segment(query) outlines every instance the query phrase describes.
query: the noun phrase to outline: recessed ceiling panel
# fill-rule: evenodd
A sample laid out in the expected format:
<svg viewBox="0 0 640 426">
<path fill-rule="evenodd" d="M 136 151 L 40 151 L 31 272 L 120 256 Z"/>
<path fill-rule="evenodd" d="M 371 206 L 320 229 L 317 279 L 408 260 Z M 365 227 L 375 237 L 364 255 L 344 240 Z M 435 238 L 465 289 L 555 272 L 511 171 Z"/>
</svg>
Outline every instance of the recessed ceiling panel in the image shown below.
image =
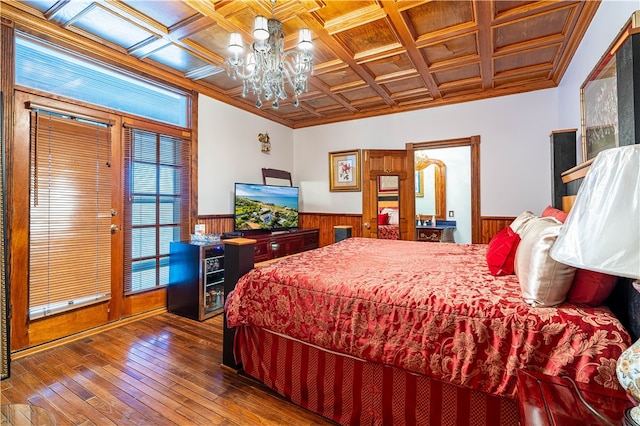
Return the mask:
<svg viewBox="0 0 640 426">
<path fill-rule="evenodd" d="M 339 104 L 332 98 L 328 96 L 324 96 L 317 98 L 304 100 L 304 102 L 314 109 L 318 109 L 327 107 L 332 106 L 338 106 Z"/>
<path fill-rule="evenodd" d="M 407 10 L 405 13 L 417 36 L 420 37 L 465 23 L 474 21 L 472 1 L 431 1 Z"/>
<path fill-rule="evenodd" d="M 24 1 L 23 3 L 43 13 L 44 13 L 50 9 L 53 5 L 57 3 L 57 0 L 27 0 L 29 1 Z"/>
<path fill-rule="evenodd" d="M 208 64 L 208 63 L 197 58 L 186 51 L 174 45 L 170 45 L 158 50 L 149 55 L 148 58 L 157 62 L 185 73 L 191 70 L 203 67 Z"/>
<path fill-rule="evenodd" d="M 219 55 L 223 58 L 227 58 L 230 54 L 228 50 L 230 33 L 222 28 L 218 25 L 212 25 L 190 36 L 188 39 L 194 42 L 210 51 Z M 245 55 L 249 48 L 250 44 L 247 44 L 247 40 L 244 40 L 245 44 Z"/>
<path fill-rule="evenodd" d="M 571 9 L 565 8 L 556 11 L 540 14 L 525 20 L 518 20 L 510 24 L 503 25 L 498 27 L 494 30 L 495 43 L 496 49 L 498 49 L 519 43 L 530 43 L 535 40 L 550 36 L 554 36 L 562 37 L 566 27 L 567 22 Z"/>
<path fill-rule="evenodd" d="M 148 31 L 138 26 L 130 21 L 124 19 L 101 7 L 97 6 L 92 8 L 78 19 L 74 21 L 73 26 L 127 49 L 143 41 L 152 36 Z"/>
<path fill-rule="evenodd" d="M 327 73 L 316 75 L 315 77 L 331 87 L 338 87 L 350 83 L 362 81 L 359 75 L 355 73 L 352 69 L 348 68 L 344 68 L 339 70 Z"/>
<path fill-rule="evenodd" d="M 437 72 L 434 73 L 434 77 L 439 85 L 453 82 L 463 80 L 467 80 L 473 78 L 480 78 L 480 70 L 478 64 L 471 64 L 466 66 L 449 69 Z"/>
<path fill-rule="evenodd" d="M 363 87 L 363 88 L 347 91 L 340 94 L 345 97 L 348 101 L 352 102 L 365 99 L 373 99 L 371 98 L 379 99 L 378 93 L 369 87 Z"/>
<path fill-rule="evenodd" d="M 388 46 L 397 45 L 399 42 L 391 30 L 386 20 L 378 20 L 335 34 L 335 37 L 339 40 L 355 55 L 359 53 L 375 50 Z"/>
<path fill-rule="evenodd" d="M 471 55 L 477 55 L 477 38 L 475 33 L 463 36 L 445 40 L 424 47 L 421 50 L 428 64 L 433 65 L 440 62 L 449 61 Z"/>
<path fill-rule="evenodd" d="M 407 55 L 403 53 L 390 56 L 380 59 L 368 62 L 365 65 L 376 78 L 388 75 L 404 72 L 408 70 L 415 70 L 414 66 Z"/>
<path fill-rule="evenodd" d="M 403 79 L 383 84 L 383 86 L 387 88 L 388 92 L 392 94 L 399 92 L 403 92 L 415 89 L 424 87 L 424 83 L 420 77 L 411 78 Z"/>
<path fill-rule="evenodd" d="M 166 27 L 170 27 L 191 17 L 197 14 L 194 10 L 185 3 L 181 1 L 153 0 L 121 0 L 122 2 L 144 14 Z"/>
<path fill-rule="evenodd" d="M 540 65 L 546 66 L 550 68 L 556 57 L 558 50 L 558 45 L 552 45 L 547 47 L 499 57 L 494 61 L 494 70 L 497 75 L 506 72 L 528 67 Z"/>
<path fill-rule="evenodd" d="M 201 81 L 203 81 L 221 89 L 221 90 L 226 92 L 235 88 L 241 89 L 242 85 L 242 81 L 238 79 L 234 80 L 234 79 L 227 75 L 226 69 L 221 72 L 202 78 Z"/>
</svg>

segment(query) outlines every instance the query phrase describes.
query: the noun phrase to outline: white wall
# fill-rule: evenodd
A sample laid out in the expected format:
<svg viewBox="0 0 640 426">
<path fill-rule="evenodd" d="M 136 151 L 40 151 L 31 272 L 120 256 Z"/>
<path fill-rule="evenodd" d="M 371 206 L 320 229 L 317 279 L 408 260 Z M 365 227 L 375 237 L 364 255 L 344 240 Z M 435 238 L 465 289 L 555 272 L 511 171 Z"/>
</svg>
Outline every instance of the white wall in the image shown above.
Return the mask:
<svg viewBox="0 0 640 426">
<path fill-rule="evenodd" d="M 199 96 L 198 137 L 198 215 L 217 214 L 231 214 L 233 210 L 233 194 L 235 182 L 254 183 L 262 183 L 261 169 L 265 167 L 293 171 L 293 131 L 287 127 L 241 110 L 205 96 Z M 258 133 L 269 133 L 271 145 L 271 153 L 267 154 L 261 152 L 261 145 L 258 141 Z"/>
<path fill-rule="evenodd" d="M 300 211 L 315 212 L 362 213 L 361 192 L 329 193 L 328 152 L 359 148 L 366 149 L 404 149 L 407 142 L 422 142 L 467 137 L 477 135 L 481 136 L 481 215 L 517 215 L 526 210 L 541 212 L 550 202 L 550 160 L 549 133 L 557 127 L 557 90 L 550 89 L 539 91 L 441 107 L 294 130 L 294 176 L 301 188 L 304 199 Z"/>
</svg>

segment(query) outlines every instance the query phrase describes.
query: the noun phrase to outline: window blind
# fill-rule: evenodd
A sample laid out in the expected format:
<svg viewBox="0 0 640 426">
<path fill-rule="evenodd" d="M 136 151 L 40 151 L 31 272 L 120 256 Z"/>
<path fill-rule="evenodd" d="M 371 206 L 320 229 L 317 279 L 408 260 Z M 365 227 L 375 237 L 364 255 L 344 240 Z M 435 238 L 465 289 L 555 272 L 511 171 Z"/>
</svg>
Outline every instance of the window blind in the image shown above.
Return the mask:
<svg viewBox="0 0 640 426">
<path fill-rule="evenodd" d="M 125 132 L 125 197 L 124 220 L 125 243 L 124 252 L 124 290 L 126 294 L 147 290 L 169 284 L 169 256 L 170 242 L 189 238 L 190 166 L 191 140 L 153 131 L 133 128 L 127 128 Z"/>
<path fill-rule="evenodd" d="M 31 111 L 31 154 L 29 292 L 29 318 L 33 319 L 109 299 L 111 290 L 111 173 L 110 166 L 111 144 L 109 127 L 104 124 L 46 111 Z"/>
</svg>

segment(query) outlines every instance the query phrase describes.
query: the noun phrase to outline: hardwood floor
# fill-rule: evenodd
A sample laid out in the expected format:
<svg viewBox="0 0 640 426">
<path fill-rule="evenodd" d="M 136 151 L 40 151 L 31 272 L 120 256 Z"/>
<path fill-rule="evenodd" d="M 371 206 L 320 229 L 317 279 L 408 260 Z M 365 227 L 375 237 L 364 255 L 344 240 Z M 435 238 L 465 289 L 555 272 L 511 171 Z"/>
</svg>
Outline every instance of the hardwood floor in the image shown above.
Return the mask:
<svg viewBox="0 0 640 426">
<path fill-rule="evenodd" d="M 247 378 L 220 368 L 222 356 L 222 315 L 203 322 L 198 322 L 168 313 L 164 313 L 97 334 L 87 338 L 25 357 L 11 362 L 11 377 L 0 382 L 0 400 L 2 404 L 27 403 L 45 408 L 55 416 L 57 425 L 223 425 L 329 425 L 333 423 L 286 401 L 264 386 Z"/>
</svg>

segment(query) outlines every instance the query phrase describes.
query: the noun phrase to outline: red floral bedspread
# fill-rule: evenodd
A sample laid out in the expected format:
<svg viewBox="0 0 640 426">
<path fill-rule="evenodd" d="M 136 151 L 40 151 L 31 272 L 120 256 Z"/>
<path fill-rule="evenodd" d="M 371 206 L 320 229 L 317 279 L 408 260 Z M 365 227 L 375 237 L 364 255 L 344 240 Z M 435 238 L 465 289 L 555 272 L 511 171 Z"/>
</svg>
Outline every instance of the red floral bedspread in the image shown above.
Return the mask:
<svg viewBox="0 0 640 426">
<path fill-rule="evenodd" d="M 595 308 L 566 304 L 556 308 L 534 308 L 524 303 L 516 276 L 494 277 L 488 273 L 485 257 L 486 245 L 464 245 L 351 238 L 339 243 L 296 255 L 251 271 L 240 279 L 234 292 L 228 299 L 226 310 L 229 326 L 249 325 L 263 327 L 320 347 L 372 361 L 392 365 L 439 379 L 498 395 L 515 396 L 516 370 L 526 366 L 551 375 L 567 375 L 581 382 L 593 381 L 610 388 L 618 388 L 615 370 L 617 357 L 630 345 L 630 336 L 608 308 Z"/>
<path fill-rule="evenodd" d="M 399 240 L 399 225 L 378 225 L 378 239 L 384 239 Z"/>
</svg>

